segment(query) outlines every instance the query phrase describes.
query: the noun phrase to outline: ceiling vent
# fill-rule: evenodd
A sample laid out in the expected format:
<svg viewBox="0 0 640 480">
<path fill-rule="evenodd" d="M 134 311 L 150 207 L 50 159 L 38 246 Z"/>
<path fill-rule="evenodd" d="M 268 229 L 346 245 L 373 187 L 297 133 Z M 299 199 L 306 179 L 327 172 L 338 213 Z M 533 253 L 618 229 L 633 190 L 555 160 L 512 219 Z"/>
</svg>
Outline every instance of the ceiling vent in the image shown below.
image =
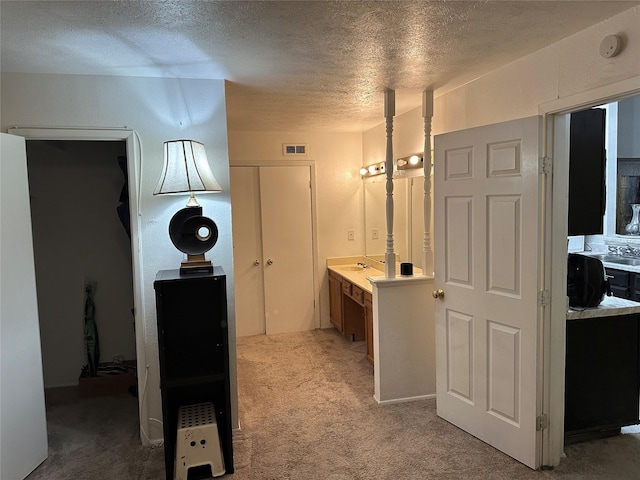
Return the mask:
<svg viewBox="0 0 640 480">
<path fill-rule="evenodd" d="M 288 143 L 283 145 L 283 156 L 305 156 L 307 153 L 307 148 L 306 144 L 292 144 Z"/>
</svg>

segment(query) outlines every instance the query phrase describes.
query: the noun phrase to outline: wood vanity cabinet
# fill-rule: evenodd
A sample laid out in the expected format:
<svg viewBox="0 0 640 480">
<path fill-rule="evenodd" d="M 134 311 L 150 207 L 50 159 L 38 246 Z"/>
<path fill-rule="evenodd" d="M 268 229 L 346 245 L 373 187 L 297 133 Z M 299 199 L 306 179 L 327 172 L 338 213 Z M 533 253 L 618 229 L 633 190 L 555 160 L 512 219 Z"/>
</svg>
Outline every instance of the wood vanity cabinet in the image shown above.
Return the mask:
<svg viewBox="0 0 640 480">
<path fill-rule="evenodd" d="M 343 278 L 342 281 L 343 290 L 342 301 L 343 325 L 344 327 L 343 334 L 347 336 L 352 336 L 353 341 L 360 341 L 365 340 L 364 303 L 363 293 L 362 289 Z"/>
<path fill-rule="evenodd" d="M 340 275 L 330 270 L 329 271 L 330 303 L 330 319 L 332 324 L 345 336 L 351 336 L 354 341 L 360 341 L 365 340 L 365 318 L 364 297 L 367 292 Z"/>
<path fill-rule="evenodd" d="M 344 334 L 344 330 L 342 306 L 342 278 L 329 269 L 330 306 L 330 321 L 339 332 Z"/>
<path fill-rule="evenodd" d="M 373 343 L 373 316 L 372 293 L 364 292 L 365 325 L 366 353 L 366 357 L 370 364 L 374 364 Z"/>
</svg>

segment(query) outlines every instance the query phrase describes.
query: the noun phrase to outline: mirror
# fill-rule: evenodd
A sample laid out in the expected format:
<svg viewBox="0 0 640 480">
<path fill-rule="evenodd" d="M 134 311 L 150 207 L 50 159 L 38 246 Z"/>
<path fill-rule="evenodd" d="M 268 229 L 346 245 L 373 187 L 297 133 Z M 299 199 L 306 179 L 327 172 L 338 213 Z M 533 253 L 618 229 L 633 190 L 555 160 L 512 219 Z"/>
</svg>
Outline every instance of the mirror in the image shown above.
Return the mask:
<svg viewBox="0 0 640 480">
<path fill-rule="evenodd" d="M 393 178 L 394 186 L 393 194 L 394 202 L 394 248 L 398 262 L 412 262 L 415 266 L 420 267 L 422 262 L 424 227 L 424 176 L 405 176 Z M 383 262 L 386 249 L 386 179 L 383 175 L 364 179 L 365 209 L 365 256 Z"/>
</svg>

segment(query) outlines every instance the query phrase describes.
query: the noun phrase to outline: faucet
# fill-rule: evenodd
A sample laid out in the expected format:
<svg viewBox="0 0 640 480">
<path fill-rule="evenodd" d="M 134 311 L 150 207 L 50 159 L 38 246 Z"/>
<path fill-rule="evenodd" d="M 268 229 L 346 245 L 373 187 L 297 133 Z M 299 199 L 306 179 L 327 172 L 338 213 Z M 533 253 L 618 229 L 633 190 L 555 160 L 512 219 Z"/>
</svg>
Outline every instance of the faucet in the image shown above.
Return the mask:
<svg viewBox="0 0 640 480">
<path fill-rule="evenodd" d="M 366 263 L 362 262 L 358 262 L 357 265 L 362 267 L 364 269 L 369 268 L 369 265 Z"/>
</svg>

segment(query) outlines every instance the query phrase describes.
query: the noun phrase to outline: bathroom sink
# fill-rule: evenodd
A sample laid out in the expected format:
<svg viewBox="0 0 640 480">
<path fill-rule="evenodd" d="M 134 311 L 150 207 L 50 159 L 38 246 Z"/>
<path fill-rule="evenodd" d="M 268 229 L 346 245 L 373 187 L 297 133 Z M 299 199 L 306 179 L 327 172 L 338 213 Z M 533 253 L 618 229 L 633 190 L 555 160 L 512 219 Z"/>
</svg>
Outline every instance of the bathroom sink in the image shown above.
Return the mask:
<svg viewBox="0 0 640 480">
<path fill-rule="evenodd" d="M 640 266 L 640 258 L 636 258 L 626 257 L 616 255 L 604 254 L 600 254 L 596 255 L 590 255 L 590 256 L 598 259 L 605 263 L 614 263 L 624 265 L 636 266 Z"/>
<path fill-rule="evenodd" d="M 362 271 L 364 270 L 363 267 L 359 266 L 350 265 L 347 265 L 343 266 L 336 266 L 335 268 L 339 269 L 337 270 L 348 271 L 354 271 L 352 272 L 358 271 Z"/>
</svg>

